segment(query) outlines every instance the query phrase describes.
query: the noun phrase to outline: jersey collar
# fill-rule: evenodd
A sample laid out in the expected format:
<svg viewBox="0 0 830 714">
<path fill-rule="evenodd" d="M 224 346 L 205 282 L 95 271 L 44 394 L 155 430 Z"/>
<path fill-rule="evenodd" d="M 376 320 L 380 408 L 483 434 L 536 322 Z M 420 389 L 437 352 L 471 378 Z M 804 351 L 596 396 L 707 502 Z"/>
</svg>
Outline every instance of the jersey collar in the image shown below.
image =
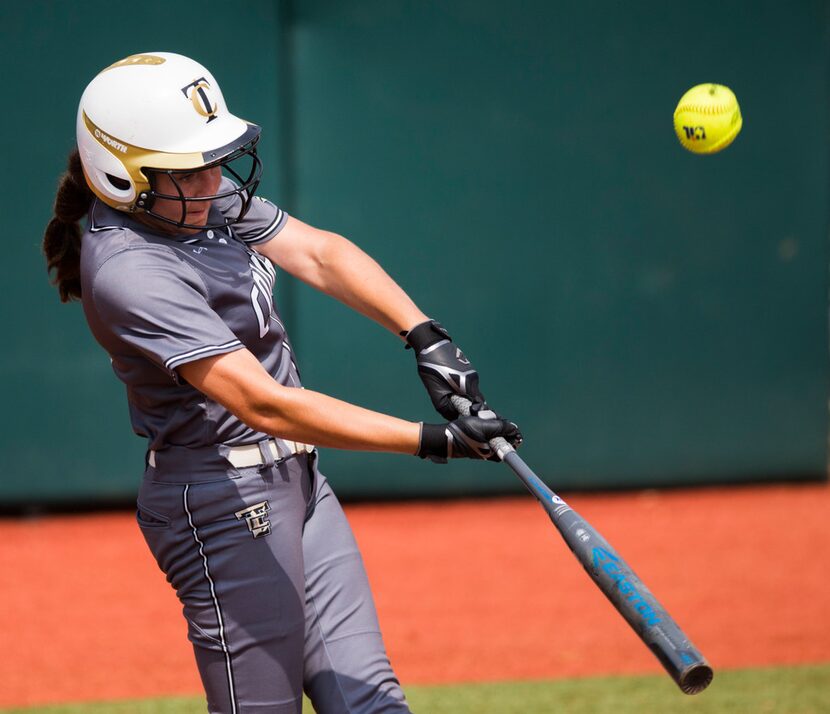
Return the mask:
<svg viewBox="0 0 830 714">
<path fill-rule="evenodd" d="M 173 235 L 136 221 L 131 215 L 112 208 L 96 198 L 93 202 L 88 217 L 88 231 L 94 233 L 111 229 L 126 228 L 139 234 L 147 234 L 181 243 L 191 244 L 207 239 L 207 230 L 191 234 Z M 221 221 L 223 217 L 218 208 L 212 204 L 209 214 L 209 223 L 215 223 Z M 214 233 L 223 229 L 213 229 Z"/>
</svg>

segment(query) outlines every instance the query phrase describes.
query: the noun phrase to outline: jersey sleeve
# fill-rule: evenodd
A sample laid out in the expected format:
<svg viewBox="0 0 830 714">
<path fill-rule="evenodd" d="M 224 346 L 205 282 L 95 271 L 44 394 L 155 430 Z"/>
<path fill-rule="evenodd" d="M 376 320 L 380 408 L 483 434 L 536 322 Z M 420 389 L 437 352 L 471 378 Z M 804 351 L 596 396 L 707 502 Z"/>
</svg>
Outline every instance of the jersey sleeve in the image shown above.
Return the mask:
<svg viewBox="0 0 830 714">
<path fill-rule="evenodd" d="M 248 245 L 253 245 L 266 242 L 278 234 L 283 227 L 288 218 L 287 214 L 274 204 L 266 199 L 255 196 L 250 205 L 248 211 L 241 221 L 234 223 L 232 227 L 238 238 Z M 240 209 L 241 199 L 238 195 L 228 198 L 216 200 L 215 204 L 226 218 L 234 218 Z M 229 179 L 223 176 L 219 189 L 219 193 L 231 190 L 237 185 Z"/>
<path fill-rule="evenodd" d="M 233 351 L 243 347 L 242 343 L 210 306 L 206 287 L 194 269 L 163 248 L 145 248 L 122 251 L 112 256 L 98 270 L 92 282 L 92 298 L 94 307 L 105 328 L 125 343 L 137 349 L 178 382 L 177 368 L 190 361 Z"/>
</svg>

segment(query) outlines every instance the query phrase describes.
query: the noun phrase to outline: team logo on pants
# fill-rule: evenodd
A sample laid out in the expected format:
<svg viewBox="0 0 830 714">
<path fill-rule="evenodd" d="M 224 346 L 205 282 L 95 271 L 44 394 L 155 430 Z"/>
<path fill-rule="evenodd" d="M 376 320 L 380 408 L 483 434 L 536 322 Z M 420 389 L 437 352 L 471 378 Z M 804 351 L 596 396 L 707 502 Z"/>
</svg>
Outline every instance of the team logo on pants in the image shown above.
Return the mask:
<svg viewBox="0 0 830 714">
<path fill-rule="evenodd" d="M 254 538 L 267 535 L 271 532 L 271 525 L 266 515 L 270 508 L 267 500 L 234 513 L 236 517 L 240 521 L 243 517 L 246 519 L 249 531 L 252 533 Z"/>
</svg>

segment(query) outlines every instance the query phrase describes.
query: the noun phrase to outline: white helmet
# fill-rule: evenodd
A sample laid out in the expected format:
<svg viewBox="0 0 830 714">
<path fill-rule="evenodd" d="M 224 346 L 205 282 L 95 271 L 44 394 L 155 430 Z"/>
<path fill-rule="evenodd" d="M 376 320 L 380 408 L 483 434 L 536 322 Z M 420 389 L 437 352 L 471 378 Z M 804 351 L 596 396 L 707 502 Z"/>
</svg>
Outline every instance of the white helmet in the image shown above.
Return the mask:
<svg viewBox="0 0 830 714">
<path fill-rule="evenodd" d="M 229 113 L 217 82 L 206 68 L 191 59 L 173 53 L 155 52 L 129 56 L 104 69 L 88 85 L 81 98 L 77 116 L 77 142 L 87 183 L 98 198 L 111 207 L 128 212 L 143 211 L 157 218 L 181 227 L 205 228 L 184 223 L 187 207 L 175 175 L 220 165 L 232 175 L 238 185 L 235 190 L 194 200 L 211 200 L 237 196 L 241 199 L 239 215 L 225 221 L 231 223 L 241 219 L 249 207 L 261 175 L 261 164 L 255 149 L 261 128 Z M 181 221 L 174 221 L 152 212 L 153 202 L 158 198 L 180 201 L 182 206 Z M 154 173 L 167 173 L 172 179 L 179 195 L 160 194 L 153 188 Z M 229 163 L 244 157 L 251 163 L 244 179 Z"/>
</svg>

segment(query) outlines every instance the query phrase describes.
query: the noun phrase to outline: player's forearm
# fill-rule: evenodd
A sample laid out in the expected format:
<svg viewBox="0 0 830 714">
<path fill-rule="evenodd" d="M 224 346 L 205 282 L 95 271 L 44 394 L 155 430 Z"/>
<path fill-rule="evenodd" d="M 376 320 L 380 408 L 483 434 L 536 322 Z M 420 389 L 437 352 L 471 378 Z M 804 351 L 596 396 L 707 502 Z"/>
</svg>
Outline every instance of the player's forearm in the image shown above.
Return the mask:
<svg viewBox="0 0 830 714">
<path fill-rule="evenodd" d="M 419 448 L 420 425 L 357 406 L 311 390 L 279 387 L 260 394 L 249 402 L 244 417 L 249 426 L 259 431 L 278 437 L 321 446 L 342 449 L 414 454 Z"/>
<path fill-rule="evenodd" d="M 276 382 L 252 353 L 245 348 L 184 363 L 177 370 L 187 383 L 221 405 L 254 430 L 287 439 L 334 448 L 414 454 L 419 448 L 420 425 L 359 407 L 313 391 L 285 386 Z"/>
<path fill-rule="evenodd" d="M 426 316 L 405 292 L 384 270 L 376 261 L 347 239 L 335 234 L 330 234 L 318 254 L 316 287 L 385 327 L 396 334 L 426 320 Z"/>
</svg>

